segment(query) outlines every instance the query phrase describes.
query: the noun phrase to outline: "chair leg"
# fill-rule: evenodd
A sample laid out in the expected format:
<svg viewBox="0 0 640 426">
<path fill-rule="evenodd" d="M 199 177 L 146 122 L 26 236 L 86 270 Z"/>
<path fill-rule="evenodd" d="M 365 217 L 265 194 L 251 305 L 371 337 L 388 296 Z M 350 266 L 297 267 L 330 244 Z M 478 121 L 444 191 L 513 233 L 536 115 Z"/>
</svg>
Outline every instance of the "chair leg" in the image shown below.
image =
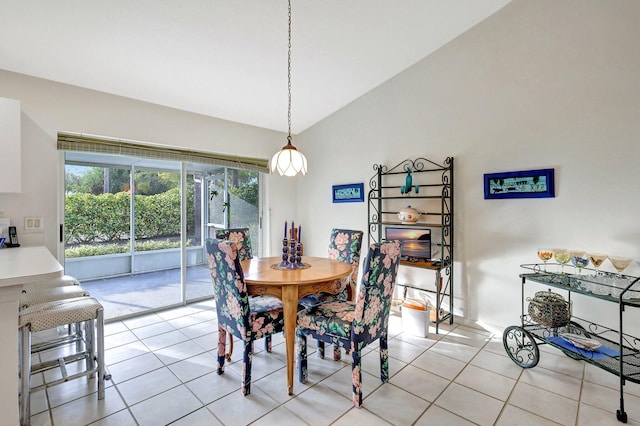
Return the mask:
<svg viewBox="0 0 640 426">
<path fill-rule="evenodd" d="M 218 330 L 218 346 L 217 369 L 217 374 L 220 375 L 224 373 L 225 356 L 226 346 L 226 336 L 227 332 L 223 327 L 219 325 Z"/>
<path fill-rule="evenodd" d="M 333 357 L 334 361 L 340 361 L 341 357 L 341 350 L 339 345 L 335 344 L 334 347 L 334 352 Z"/>
<path fill-rule="evenodd" d="M 272 340 L 271 335 L 267 335 L 265 338 L 265 346 L 264 348 L 266 352 L 272 352 Z"/>
<path fill-rule="evenodd" d="M 71 335 L 75 334 L 77 338 L 76 343 L 76 352 L 82 352 L 83 348 L 82 347 L 84 339 L 86 339 L 86 333 L 83 332 L 82 321 L 74 324 L 70 324 L 67 326 L 68 334 Z"/>
<path fill-rule="evenodd" d="M 324 358 L 325 354 L 325 344 L 323 341 L 317 340 L 317 354 L 319 358 Z"/>
<path fill-rule="evenodd" d="M 111 379 L 109 374 L 108 376 L 106 372 L 105 359 L 104 329 L 104 313 L 103 309 L 99 309 L 97 314 L 96 325 L 96 332 L 97 336 L 94 340 L 97 356 L 98 382 L 98 400 L 104 399 L 105 395 L 105 380 Z"/>
<path fill-rule="evenodd" d="M 226 354 L 225 356 L 227 361 L 231 362 L 231 358 L 232 356 L 234 343 L 233 342 L 233 335 L 230 333 L 228 334 L 229 338 L 229 350 Z"/>
<path fill-rule="evenodd" d="M 251 380 L 251 370 L 253 351 L 253 340 L 246 340 L 244 343 L 243 366 L 243 373 L 242 375 L 243 379 L 242 387 L 242 391 L 245 396 L 250 394 Z"/>
<path fill-rule="evenodd" d="M 381 373 L 380 377 L 382 382 L 385 383 L 389 381 L 389 368 L 388 351 L 388 347 L 387 334 L 383 332 L 381 335 L 379 343 L 380 357 L 380 369 Z"/>
<path fill-rule="evenodd" d="M 299 381 L 301 383 L 306 383 L 308 378 L 307 363 L 307 339 L 305 333 L 298 333 L 298 359 Z"/>
<path fill-rule="evenodd" d="M 20 399 L 20 425 L 30 425 L 30 393 L 31 385 L 30 381 L 31 369 L 31 333 L 29 325 L 25 325 L 20 330 L 20 336 L 19 336 L 21 352 L 21 367 L 20 378 L 21 382 Z"/>
<path fill-rule="evenodd" d="M 356 291 L 356 287 L 351 280 L 347 286 L 347 300 L 352 301 L 356 300 L 355 299 Z M 350 349 L 347 347 L 345 347 L 345 354 L 348 355 L 350 354 Z M 353 273 L 357 273 L 355 270 Z"/>
<path fill-rule="evenodd" d="M 361 386 L 362 382 L 361 363 L 361 351 L 359 350 L 352 349 L 351 353 L 352 357 L 352 388 L 353 404 L 355 408 L 360 408 L 362 404 L 362 391 Z"/>
<path fill-rule="evenodd" d="M 93 370 L 95 367 L 95 359 L 94 355 L 96 352 L 95 340 L 94 325 L 94 320 L 88 320 L 83 323 L 85 333 L 84 331 L 85 345 L 86 352 L 88 355 L 86 361 L 86 370 Z M 89 378 L 93 377 L 92 374 Z"/>
</svg>

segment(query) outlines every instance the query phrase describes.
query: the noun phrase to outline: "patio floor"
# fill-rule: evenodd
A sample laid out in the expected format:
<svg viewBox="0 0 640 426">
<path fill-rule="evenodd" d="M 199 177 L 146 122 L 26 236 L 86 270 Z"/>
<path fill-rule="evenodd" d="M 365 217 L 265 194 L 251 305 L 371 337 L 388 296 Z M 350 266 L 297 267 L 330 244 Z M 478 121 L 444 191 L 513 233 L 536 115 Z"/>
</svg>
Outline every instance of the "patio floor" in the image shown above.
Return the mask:
<svg viewBox="0 0 640 426">
<path fill-rule="evenodd" d="M 105 320 L 126 317 L 143 312 L 156 310 L 181 303 L 181 278 L 180 267 L 161 271 L 100 279 L 82 281 L 81 285 L 104 306 L 105 314 Z M 186 290 L 186 297 L 188 301 L 209 297 L 213 297 L 212 286 L 208 265 L 187 267 Z"/>
</svg>

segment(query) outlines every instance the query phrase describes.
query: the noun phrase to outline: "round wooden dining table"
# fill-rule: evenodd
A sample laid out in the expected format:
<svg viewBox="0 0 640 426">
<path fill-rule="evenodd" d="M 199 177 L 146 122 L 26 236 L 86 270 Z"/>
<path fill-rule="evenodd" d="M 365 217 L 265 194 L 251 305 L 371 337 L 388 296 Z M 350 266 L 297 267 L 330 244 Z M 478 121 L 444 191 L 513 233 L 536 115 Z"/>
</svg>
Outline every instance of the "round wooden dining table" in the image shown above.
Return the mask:
<svg viewBox="0 0 640 426">
<path fill-rule="evenodd" d="M 326 258 L 303 256 L 302 261 L 306 267 L 302 269 L 280 269 L 275 266 L 281 261 L 281 257 L 271 257 L 247 259 L 241 262 L 249 295 L 269 295 L 277 297 L 282 301 L 283 307 L 287 368 L 288 394 L 293 395 L 293 376 L 295 364 L 295 337 L 298 300 L 308 294 L 324 292 L 337 294 L 341 286 L 339 280 L 350 275 L 352 271 L 352 266 L 346 263 Z"/>
</svg>

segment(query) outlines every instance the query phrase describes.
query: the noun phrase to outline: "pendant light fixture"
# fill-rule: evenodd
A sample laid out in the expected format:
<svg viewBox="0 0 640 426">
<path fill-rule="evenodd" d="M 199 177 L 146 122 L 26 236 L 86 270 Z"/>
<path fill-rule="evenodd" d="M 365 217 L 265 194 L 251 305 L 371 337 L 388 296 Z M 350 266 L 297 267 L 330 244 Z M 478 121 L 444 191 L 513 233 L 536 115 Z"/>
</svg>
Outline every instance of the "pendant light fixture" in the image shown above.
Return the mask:
<svg viewBox="0 0 640 426">
<path fill-rule="evenodd" d="M 282 176 L 295 176 L 299 174 L 307 175 L 307 158 L 292 144 L 291 127 L 291 0 L 288 0 L 288 129 L 287 144 L 281 150 L 274 154 L 271 160 L 271 173 L 277 172 Z"/>
</svg>

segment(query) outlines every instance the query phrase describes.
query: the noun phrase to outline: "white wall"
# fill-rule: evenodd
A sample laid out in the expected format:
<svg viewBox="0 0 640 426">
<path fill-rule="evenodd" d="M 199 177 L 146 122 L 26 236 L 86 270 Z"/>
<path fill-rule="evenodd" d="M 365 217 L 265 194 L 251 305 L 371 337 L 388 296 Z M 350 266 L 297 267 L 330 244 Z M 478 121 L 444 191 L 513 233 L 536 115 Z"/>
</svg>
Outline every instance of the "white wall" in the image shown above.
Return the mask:
<svg viewBox="0 0 640 426">
<path fill-rule="evenodd" d="M 305 254 L 324 255 L 330 228 L 337 226 L 367 230 L 367 203 L 331 204 L 331 184 L 369 182 L 375 162 L 392 166 L 405 159 L 423 156 L 441 162 L 446 156 L 455 156 L 455 279 L 458 313 L 467 320 L 500 326 L 517 323 L 520 312 L 520 263 L 537 262 L 537 246 L 575 248 L 640 258 L 640 200 L 638 186 L 640 175 L 638 139 L 640 132 L 640 57 L 638 53 L 640 2 L 633 0 L 606 2 L 599 0 L 517 0 L 427 58 L 303 133 L 297 144 L 310 160 L 310 175 L 298 182 L 299 213 L 306 228 Z M 483 196 L 483 173 L 555 168 L 556 198 L 539 199 L 485 200 Z M 616 324 L 617 310 L 576 296 L 575 313 Z M 636 264 L 628 273 L 640 274 L 640 268 Z"/>
<path fill-rule="evenodd" d="M 3 172 L 3 176 L 0 180 L 0 192 L 16 193 L 21 191 L 21 173 L 19 173 L 21 161 L 20 139 L 20 102 L 16 100 L 4 98 L 0 97 L 0 145 L 2 149 L 3 156 L 12 161 L 5 161 L 2 168 Z"/>
<path fill-rule="evenodd" d="M 325 255 L 330 228 L 337 226 L 367 230 L 366 203 L 331 204 L 332 184 L 364 182 L 367 187 L 375 163 L 394 165 L 406 158 L 422 156 L 438 161 L 455 156 L 455 240 L 457 313 L 467 320 L 501 327 L 518 322 L 521 263 L 538 261 L 535 253 L 538 246 L 576 248 L 630 256 L 640 260 L 639 179 L 637 138 L 640 133 L 640 55 L 636 54 L 640 30 L 635 24 L 640 12 L 640 2 L 629 0 L 606 2 L 599 0 L 514 0 L 509 5 L 433 54 L 295 138 L 295 144 L 309 157 L 310 175 L 292 180 L 271 176 L 266 180 L 270 207 L 265 225 L 271 228 L 271 253 L 278 254 L 284 219 L 302 224 L 306 255 Z M 0 70 L 0 96 L 22 101 L 22 194 L 0 194 L 0 209 L 16 223 L 23 242 L 42 242 L 55 254 L 57 243 L 59 166 L 55 132 L 65 130 L 268 158 L 285 142 L 282 134 L 6 72 Z M 556 199 L 483 200 L 483 173 L 542 168 L 556 168 Z M 615 324 L 613 307 L 579 300 L 575 313 Z M 24 216 L 43 216 L 46 232 L 28 237 L 22 229 Z M 640 267 L 628 271 L 640 275 Z"/>
<path fill-rule="evenodd" d="M 22 164 L 22 192 L 17 194 L 0 193 L 0 210 L 17 228 L 21 245 L 45 245 L 56 256 L 58 249 L 58 225 L 62 219 L 59 214 L 59 195 L 62 173 L 56 143 L 58 131 L 70 131 L 191 148 L 198 150 L 228 153 L 261 158 L 268 158 L 286 142 L 286 134 L 198 115 L 155 105 L 0 70 L 0 96 L 21 101 Z M 279 211 L 284 207 L 289 210 L 295 203 L 295 181 L 275 176 L 268 176 L 266 185 L 270 192 L 269 197 L 277 208 L 271 214 L 273 220 L 282 223 L 286 216 Z M 24 229 L 24 216 L 39 216 L 43 218 L 44 231 L 27 233 Z M 268 204 L 264 215 L 269 216 Z"/>
</svg>

